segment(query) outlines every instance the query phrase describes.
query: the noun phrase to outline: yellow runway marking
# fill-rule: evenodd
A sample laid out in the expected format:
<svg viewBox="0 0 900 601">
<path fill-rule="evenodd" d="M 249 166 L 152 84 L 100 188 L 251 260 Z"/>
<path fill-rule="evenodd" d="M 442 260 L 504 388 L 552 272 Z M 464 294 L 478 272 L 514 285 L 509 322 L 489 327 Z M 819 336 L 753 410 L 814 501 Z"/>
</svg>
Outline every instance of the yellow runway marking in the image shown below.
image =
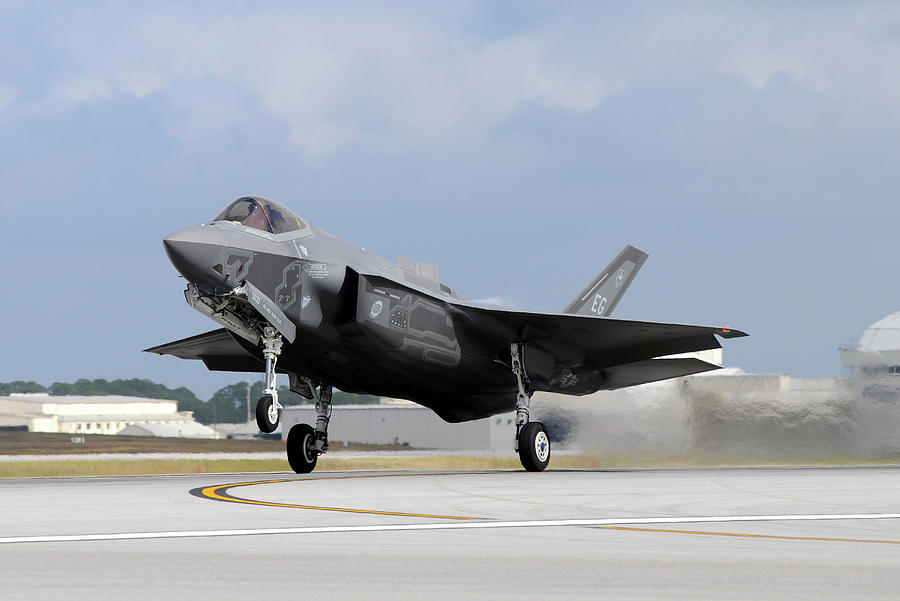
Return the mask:
<svg viewBox="0 0 900 601">
<path fill-rule="evenodd" d="M 275 479 L 222 484 L 191 490 L 192 495 L 219 501 L 251 505 L 375 515 L 477 522 L 481 525 L 500 527 L 514 523 L 495 522 L 489 518 L 390 511 L 271 502 L 235 496 L 229 493 L 230 489 L 250 486 L 321 480 L 329 480 L 460 475 L 457 473 L 436 472 L 428 473 L 354 474 L 349 475 Z M 545 524 L 541 521 L 516 523 L 516 525 L 577 525 L 598 527 L 603 529 L 638 532 L 667 533 L 761 539 L 834 542 L 900 544 L 899 540 L 864 539 L 791 536 L 653 528 L 630 526 L 602 525 L 611 522 L 620 521 L 615 518 L 592 520 L 552 520 Z M 658 518 L 631 519 L 631 523 L 668 521 L 673 522 L 709 522 L 750 521 L 744 516 L 723 516 L 712 518 L 673 518 L 669 521 Z M 843 516 L 754 516 L 752 521 L 781 521 L 780 518 L 805 519 L 815 517 L 823 519 L 858 519 L 866 516 L 854 515 Z M 466 475 L 494 473 L 489 471 L 465 472 Z M 872 517 L 895 517 L 894 514 L 880 514 Z M 471 527 L 478 527 L 474 522 Z"/>
<path fill-rule="evenodd" d="M 603 526 L 604 529 L 641 532 L 671 533 L 716 536 L 767 539 L 810 541 L 839 542 L 868 543 L 893 544 L 900 544 L 900 541 L 896 540 L 863 539 L 841 538 L 813 537 L 791 536 L 723 532 L 698 531 L 667 529 L 644 528 L 617 526 Z"/>
<path fill-rule="evenodd" d="M 224 484 L 207 487 L 196 492 L 197 496 L 220 501 L 262 506 L 302 509 L 376 515 L 456 520 L 479 520 L 483 518 L 434 514 L 429 514 L 349 508 L 283 503 L 255 500 L 231 495 L 228 490 L 234 488 L 259 485 L 320 480 L 333 480 L 375 478 L 450 475 L 437 473 L 416 473 L 414 474 L 360 474 L 341 476 L 278 479 Z"/>
</svg>

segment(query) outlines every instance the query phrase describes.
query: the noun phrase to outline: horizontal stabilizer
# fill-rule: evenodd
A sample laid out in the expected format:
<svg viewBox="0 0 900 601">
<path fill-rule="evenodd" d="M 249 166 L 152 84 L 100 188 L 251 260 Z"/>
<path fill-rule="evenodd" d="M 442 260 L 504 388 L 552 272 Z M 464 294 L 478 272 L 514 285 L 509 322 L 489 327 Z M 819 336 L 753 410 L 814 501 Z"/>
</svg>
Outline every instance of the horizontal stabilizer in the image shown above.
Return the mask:
<svg viewBox="0 0 900 601">
<path fill-rule="evenodd" d="M 609 390 L 684 376 L 720 369 L 720 365 L 704 361 L 698 358 L 655 358 L 647 360 L 608 368 L 604 370 L 607 379 L 603 388 Z"/>
<path fill-rule="evenodd" d="M 565 309 L 563 313 L 591 316 L 609 316 L 620 300 L 647 258 L 647 253 L 629 245 L 624 248 L 613 260 Z"/>
</svg>

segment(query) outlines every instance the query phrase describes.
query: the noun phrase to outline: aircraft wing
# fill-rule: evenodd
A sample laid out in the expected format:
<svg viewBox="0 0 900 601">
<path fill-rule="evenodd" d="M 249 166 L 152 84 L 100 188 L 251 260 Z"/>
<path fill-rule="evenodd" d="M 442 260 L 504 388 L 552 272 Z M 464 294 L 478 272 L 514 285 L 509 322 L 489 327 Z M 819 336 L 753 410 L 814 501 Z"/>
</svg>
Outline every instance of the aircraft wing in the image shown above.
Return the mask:
<svg viewBox="0 0 900 601">
<path fill-rule="evenodd" d="M 525 367 L 534 389 L 573 394 L 587 394 L 597 390 L 618 388 L 716 369 L 717 365 L 694 358 L 665 358 L 671 355 L 721 348 L 717 337 L 734 338 L 748 335 L 738 330 L 707 326 L 637 321 L 567 314 L 553 314 L 491 309 L 464 304 L 453 304 L 453 317 L 460 340 L 468 339 L 473 343 L 468 346 L 495 353 L 494 358 L 509 358 L 509 345 L 513 342 L 525 343 Z"/>
<path fill-rule="evenodd" d="M 210 371 L 259 372 L 264 372 L 264 365 L 259 359 L 248 353 L 229 331 L 223 328 L 147 349 L 144 351 L 164 355 L 170 355 L 184 359 L 201 359 Z"/>
</svg>

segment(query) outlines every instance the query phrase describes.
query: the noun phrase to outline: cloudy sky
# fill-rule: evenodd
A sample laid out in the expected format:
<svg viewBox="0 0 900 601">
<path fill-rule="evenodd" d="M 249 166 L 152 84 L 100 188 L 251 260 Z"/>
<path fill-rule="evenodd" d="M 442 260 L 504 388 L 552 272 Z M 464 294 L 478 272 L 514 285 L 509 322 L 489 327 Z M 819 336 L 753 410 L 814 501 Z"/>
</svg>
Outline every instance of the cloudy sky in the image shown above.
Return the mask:
<svg viewBox="0 0 900 601">
<path fill-rule="evenodd" d="M 208 373 L 202 365 L 140 353 L 148 346 L 206 331 L 216 326 L 183 303 L 182 282 L 163 254 L 161 239 L 171 231 L 208 220 L 235 196 L 257 193 L 280 201 L 319 226 L 393 260 L 399 255 L 441 264 L 441 278 L 468 297 L 524 309 L 559 311 L 625 244 L 632 243 L 652 255 L 615 314 L 620 317 L 729 325 L 752 333 L 726 345 L 725 362 L 750 371 L 816 377 L 840 375 L 837 347 L 855 343 L 865 326 L 900 308 L 898 218 L 900 214 L 900 9 L 894 3 L 608 3 L 588 2 L 318 3 L 153 3 L 152 9 L 102 2 L 36 4 L 16 1 L 0 4 L 0 212 L 5 222 L 0 245 L 5 264 L 0 380 L 32 379 L 46 384 L 83 377 L 146 377 L 174 386 L 187 385 L 203 396 L 241 376 Z"/>
</svg>

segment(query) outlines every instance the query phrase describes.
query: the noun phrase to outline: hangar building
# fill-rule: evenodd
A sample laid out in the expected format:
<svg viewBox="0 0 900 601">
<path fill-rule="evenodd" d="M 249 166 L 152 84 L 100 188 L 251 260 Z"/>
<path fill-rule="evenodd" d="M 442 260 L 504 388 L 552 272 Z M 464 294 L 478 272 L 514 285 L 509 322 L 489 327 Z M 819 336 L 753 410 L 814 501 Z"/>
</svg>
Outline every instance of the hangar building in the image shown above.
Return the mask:
<svg viewBox="0 0 900 601">
<path fill-rule="evenodd" d="M 212 431 L 194 420 L 191 412 L 178 412 L 176 400 L 154 399 L 120 396 L 52 396 L 46 393 L 18 394 L 0 398 L 0 428 L 21 428 L 33 432 L 88 434 L 116 434 L 133 425 L 162 425 L 181 426 L 181 431 L 195 433 L 196 426 Z M 204 437 L 212 437 L 204 432 Z"/>
</svg>

